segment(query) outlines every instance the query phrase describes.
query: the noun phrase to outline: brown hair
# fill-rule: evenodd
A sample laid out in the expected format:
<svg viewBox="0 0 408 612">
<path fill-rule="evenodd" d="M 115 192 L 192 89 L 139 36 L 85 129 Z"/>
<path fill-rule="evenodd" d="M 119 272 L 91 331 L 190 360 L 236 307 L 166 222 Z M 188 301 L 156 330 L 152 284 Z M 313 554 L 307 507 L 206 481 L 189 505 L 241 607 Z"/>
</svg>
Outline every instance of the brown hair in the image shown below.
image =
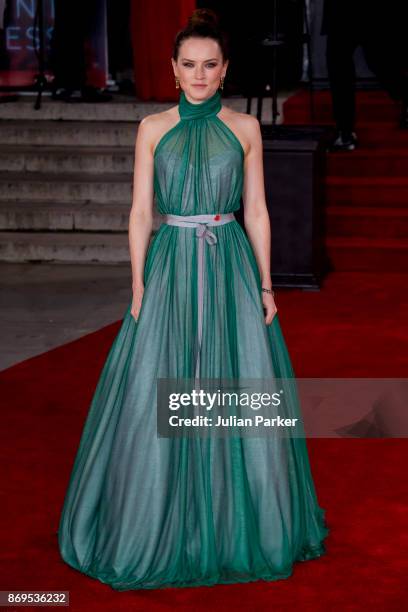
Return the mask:
<svg viewBox="0 0 408 612">
<path fill-rule="evenodd" d="M 175 38 L 173 50 L 173 59 L 177 62 L 180 46 L 185 40 L 192 37 L 205 38 L 211 38 L 219 44 L 224 62 L 228 59 L 229 55 L 227 35 L 220 26 L 220 21 L 218 15 L 212 9 L 204 8 L 194 10 L 185 28 L 179 31 Z"/>
</svg>

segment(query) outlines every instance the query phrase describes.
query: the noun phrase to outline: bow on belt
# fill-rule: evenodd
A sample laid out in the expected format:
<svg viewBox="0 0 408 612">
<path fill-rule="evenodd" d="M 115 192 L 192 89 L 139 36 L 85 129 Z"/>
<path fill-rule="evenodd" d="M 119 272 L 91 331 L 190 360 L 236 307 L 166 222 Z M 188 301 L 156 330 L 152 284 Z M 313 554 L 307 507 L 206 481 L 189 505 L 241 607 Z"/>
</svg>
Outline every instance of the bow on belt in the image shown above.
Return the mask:
<svg viewBox="0 0 408 612">
<path fill-rule="evenodd" d="M 210 230 L 209 230 L 205 224 L 199 224 L 197 227 L 196 232 L 196 236 L 200 238 L 204 237 L 206 241 L 209 245 L 213 245 L 217 242 L 217 238 L 215 234 Z"/>
</svg>

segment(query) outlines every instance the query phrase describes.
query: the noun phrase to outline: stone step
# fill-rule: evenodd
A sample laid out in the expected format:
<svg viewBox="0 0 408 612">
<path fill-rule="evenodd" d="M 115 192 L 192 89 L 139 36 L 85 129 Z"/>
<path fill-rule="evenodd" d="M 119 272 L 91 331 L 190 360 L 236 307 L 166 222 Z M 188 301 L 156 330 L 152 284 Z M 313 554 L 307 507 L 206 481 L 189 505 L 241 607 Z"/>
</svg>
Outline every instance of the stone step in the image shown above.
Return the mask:
<svg viewBox="0 0 408 612">
<path fill-rule="evenodd" d="M 80 146 L 73 148 L 69 148 L 62 146 L 46 146 L 36 147 L 32 146 L 2 145 L 0 152 L 0 172 L 36 172 L 59 173 L 63 172 L 74 173 L 80 172 L 105 174 L 106 173 L 132 173 L 134 162 L 134 147 L 102 147 Z"/>
<path fill-rule="evenodd" d="M 130 259 L 128 237 L 127 233 L 117 233 L 61 232 L 0 232 L 0 261 L 13 262 L 36 262 L 71 263 L 128 263 Z"/>
<path fill-rule="evenodd" d="M 0 202 L 0 229 L 10 231 L 28 230 L 43 231 L 126 231 L 128 226 L 130 208 L 130 204 L 120 203 L 110 204 L 83 202 L 62 203 L 58 202 L 41 202 L 26 201 L 22 202 Z"/>
<path fill-rule="evenodd" d="M 113 100 L 107 103 L 89 103 L 77 102 L 67 103 L 53 100 L 46 93 L 42 98 L 41 108 L 36 111 L 33 107 L 37 96 L 26 95 L 15 102 L 0 105 L 0 120 L 12 120 L 51 121 L 97 121 L 102 122 L 139 121 L 146 115 L 163 111 L 177 104 L 177 101 L 169 102 L 141 101 L 132 96 L 127 96 L 115 93 Z M 246 108 L 246 99 L 239 96 L 223 99 L 224 104 L 240 112 L 244 112 Z"/>
<path fill-rule="evenodd" d="M 5 120 L 15 119 L 20 120 L 51 121 L 102 121 L 106 122 L 129 121 L 139 121 L 147 114 L 163 111 L 177 103 L 157 103 L 143 102 L 133 99 L 117 100 L 107 103 L 85 103 L 77 102 L 67 103 L 53 100 L 44 96 L 40 110 L 34 110 L 34 99 L 21 99 L 14 103 L 0 105 L 0 119 Z"/>
<path fill-rule="evenodd" d="M 56 202 L 34 202 L 30 200 L 18 202 L 0 202 L 0 231 L 83 231 L 94 232 L 98 231 L 107 232 L 127 232 L 128 230 L 131 202 L 127 203 L 117 202 L 113 203 L 75 202 L 66 203 Z M 156 230 L 162 222 L 162 216 L 155 211 L 153 229 Z"/>
<path fill-rule="evenodd" d="M 8 200 L 23 201 L 52 201 L 61 202 L 84 201 L 107 203 L 117 202 L 132 202 L 132 174 L 106 174 L 101 177 L 96 174 L 84 173 L 48 173 L 0 172 L 0 201 Z"/>
<path fill-rule="evenodd" d="M 39 122 L 28 120 L 0 120 L 0 145 L 18 145 L 23 142 L 25 146 L 29 145 L 42 146 L 56 145 L 77 146 L 117 146 L 134 147 L 138 125 L 136 121 L 111 122 L 99 121 L 43 121 Z"/>
</svg>

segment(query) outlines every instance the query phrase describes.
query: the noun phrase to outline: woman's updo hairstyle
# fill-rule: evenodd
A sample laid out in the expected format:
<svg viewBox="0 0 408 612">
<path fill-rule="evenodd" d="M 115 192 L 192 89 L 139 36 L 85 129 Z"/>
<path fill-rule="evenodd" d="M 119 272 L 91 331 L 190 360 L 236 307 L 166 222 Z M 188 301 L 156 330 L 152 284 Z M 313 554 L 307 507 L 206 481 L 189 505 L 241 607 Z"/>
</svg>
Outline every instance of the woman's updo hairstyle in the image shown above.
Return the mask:
<svg viewBox="0 0 408 612">
<path fill-rule="evenodd" d="M 219 44 L 224 62 L 228 59 L 229 55 L 228 44 L 228 40 L 225 32 L 221 29 L 218 15 L 212 9 L 202 8 L 194 11 L 189 19 L 186 27 L 177 33 L 174 43 L 173 54 L 173 59 L 177 61 L 181 44 L 187 39 L 192 37 L 207 38 L 211 38 Z"/>
</svg>

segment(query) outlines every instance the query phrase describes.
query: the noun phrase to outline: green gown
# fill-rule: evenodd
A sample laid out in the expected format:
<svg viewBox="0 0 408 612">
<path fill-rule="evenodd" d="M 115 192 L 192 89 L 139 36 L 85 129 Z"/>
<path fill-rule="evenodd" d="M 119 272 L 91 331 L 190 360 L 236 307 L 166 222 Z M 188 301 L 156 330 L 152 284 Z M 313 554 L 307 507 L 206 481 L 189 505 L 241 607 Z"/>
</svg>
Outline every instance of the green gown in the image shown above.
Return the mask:
<svg viewBox="0 0 408 612">
<path fill-rule="evenodd" d="M 293 573 L 293 562 L 317 558 L 325 553 L 324 541 L 328 533 L 324 510 L 318 505 L 305 438 L 250 437 L 162 438 L 157 436 L 156 377 L 193 377 L 197 358 L 197 239 L 195 229 L 161 224 L 147 250 L 144 275 L 145 290 L 137 323 L 130 313 L 131 299 L 105 362 L 87 416 L 68 485 L 58 531 L 59 551 L 66 564 L 119 590 L 207 585 L 287 578 Z M 260 378 L 295 377 L 276 313 L 270 326 L 265 325 L 259 272 L 252 246 L 237 219 L 211 229 L 217 237 L 217 245 L 204 248 L 205 283 L 200 354 L 200 374 L 202 378 Z M 185 215 L 228 213 L 239 210 L 243 185 L 244 154 L 240 141 L 218 116 L 221 106 L 220 91 L 201 103 L 192 105 L 181 91 L 178 123 L 163 135 L 154 152 L 154 189 L 159 213 Z M 301 415 L 296 395 L 286 410 L 292 416 Z"/>
</svg>

